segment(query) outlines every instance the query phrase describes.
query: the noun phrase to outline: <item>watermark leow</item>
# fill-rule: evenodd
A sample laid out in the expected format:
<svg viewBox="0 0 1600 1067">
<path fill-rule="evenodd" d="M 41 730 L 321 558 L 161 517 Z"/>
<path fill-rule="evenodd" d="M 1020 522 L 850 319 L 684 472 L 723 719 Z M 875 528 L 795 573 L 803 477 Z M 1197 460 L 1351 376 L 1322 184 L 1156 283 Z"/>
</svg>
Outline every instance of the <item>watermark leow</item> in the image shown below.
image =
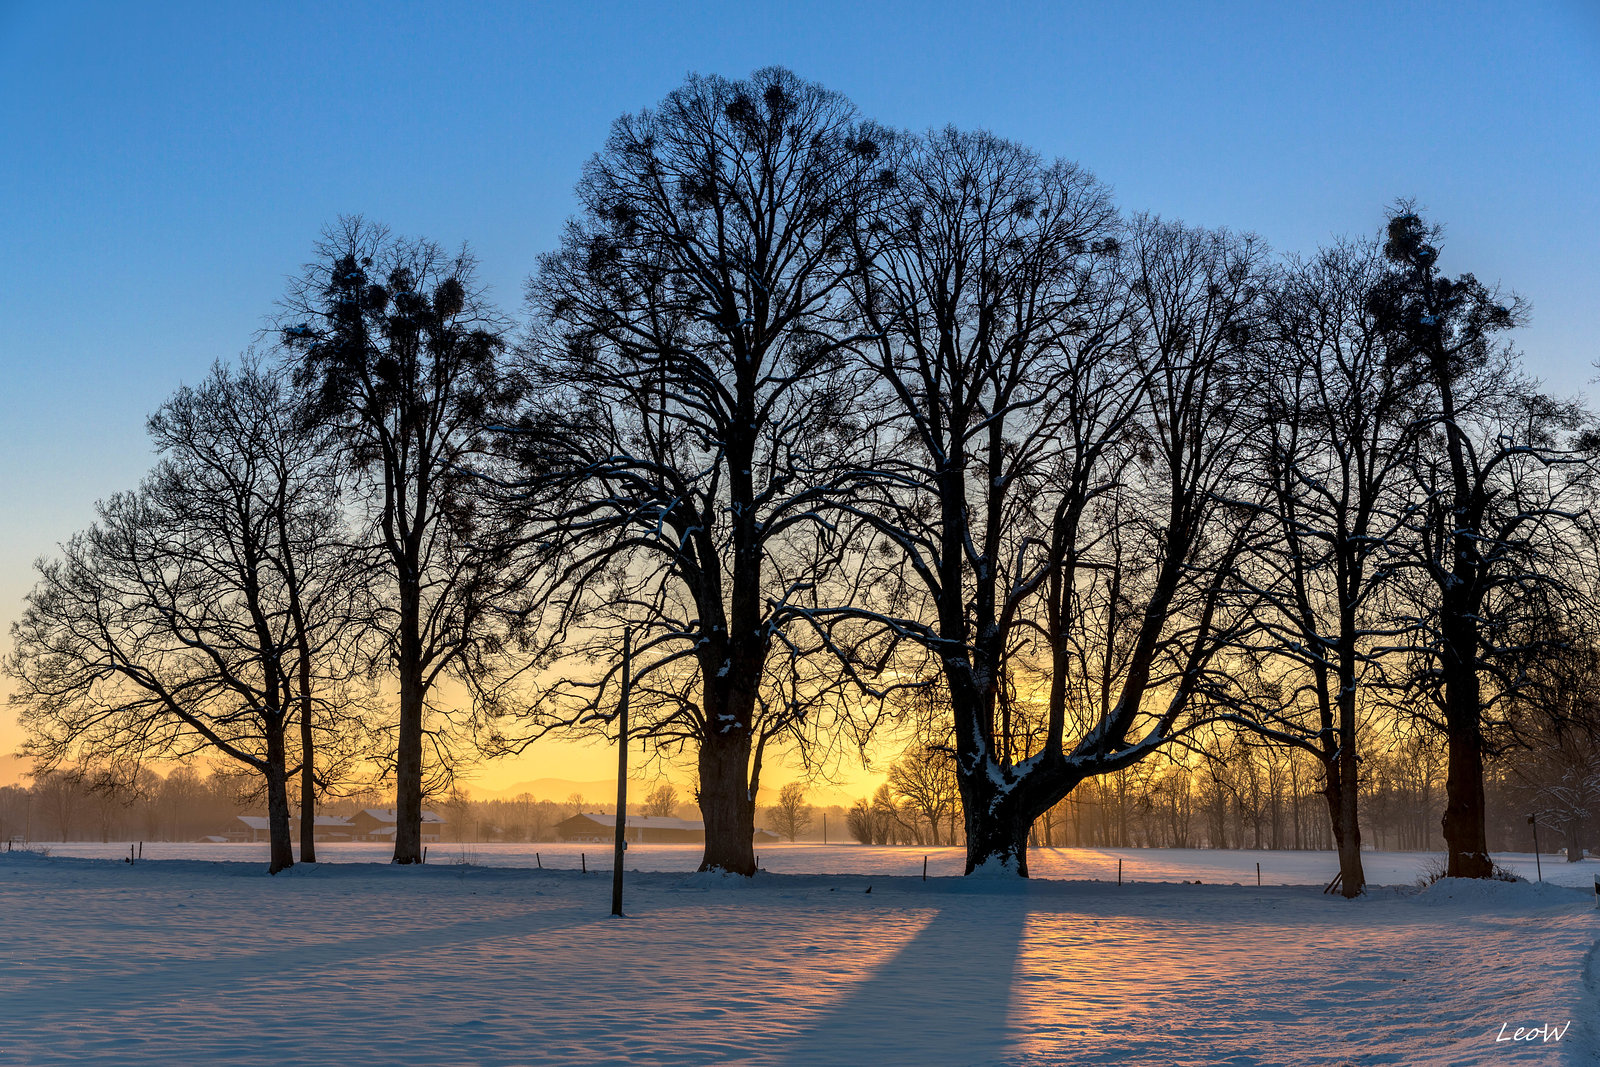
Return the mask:
<svg viewBox="0 0 1600 1067">
<path fill-rule="evenodd" d="M 1495 1039 L 1496 1043 L 1507 1042 L 1561 1042 L 1571 1025 L 1571 1020 L 1561 1025 L 1547 1023 L 1536 1026 L 1513 1028 L 1511 1023 L 1503 1023 Z"/>
</svg>

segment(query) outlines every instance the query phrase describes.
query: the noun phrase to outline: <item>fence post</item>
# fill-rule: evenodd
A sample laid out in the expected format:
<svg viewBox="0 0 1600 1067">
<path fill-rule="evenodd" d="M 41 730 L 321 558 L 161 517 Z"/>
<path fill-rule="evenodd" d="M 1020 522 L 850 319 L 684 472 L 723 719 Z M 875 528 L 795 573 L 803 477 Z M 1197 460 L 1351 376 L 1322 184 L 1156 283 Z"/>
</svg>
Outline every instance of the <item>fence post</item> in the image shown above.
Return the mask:
<svg viewBox="0 0 1600 1067">
<path fill-rule="evenodd" d="M 626 804 L 629 691 L 631 687 L 631 631 L 625 629 L 623 643 L 622 686 L 619 701 L 617 808 L 615 823 L 614 859 L 611 914 L 622 917 L 622 909 L 624 854 L 626 847 Z"/>
</svg>

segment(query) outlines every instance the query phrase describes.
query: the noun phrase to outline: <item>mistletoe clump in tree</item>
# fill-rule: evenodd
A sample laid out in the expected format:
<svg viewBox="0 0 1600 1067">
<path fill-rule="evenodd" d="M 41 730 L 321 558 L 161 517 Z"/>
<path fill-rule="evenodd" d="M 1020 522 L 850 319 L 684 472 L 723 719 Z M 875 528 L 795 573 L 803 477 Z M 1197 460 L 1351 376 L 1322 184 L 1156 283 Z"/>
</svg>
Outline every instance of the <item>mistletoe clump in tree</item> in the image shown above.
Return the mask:
<svg viewBox="0 0 1600 1067">
<path fill-rule="evenodd" d="M 347 465 L 361 477 L 367 514 L 366 541 L 381 556 L 380 619 L 399 691 L 393 762 L 398 810 L 394 863 L 421 863 L 421 813 L 426 781 L 436 793 L 446 786 L 450 768 L 448 733 L 430 696 L 446 673 L 472 679 L 496 648 L 491 604 L 503 588 L 509 541 L 481 500 L 482 483 L 473 465 L 489 454 L 490 426 L 505 422 L 518 379 L 503 368 L 504 325 L 475 281 L 475 262 L 466 251 L 448 255 L 432 241 L 396 239 L 384 227 L 347 217 L 317 245 L 318 260 L 307 267 L 284 299 L 281 338 L 290 355 L 312 419 L 331 429 L 342 444 Z"/>
</svg>

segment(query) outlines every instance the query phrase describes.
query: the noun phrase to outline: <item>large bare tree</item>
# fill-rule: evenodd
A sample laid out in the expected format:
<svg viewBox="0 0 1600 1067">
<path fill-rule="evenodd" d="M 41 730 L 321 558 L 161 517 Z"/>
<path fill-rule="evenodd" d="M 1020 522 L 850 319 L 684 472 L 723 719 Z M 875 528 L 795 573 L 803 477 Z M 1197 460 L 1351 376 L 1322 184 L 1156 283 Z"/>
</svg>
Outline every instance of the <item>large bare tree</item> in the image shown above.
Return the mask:
<svg viewBox="0 0 1600 1067">
<path fill-rule="evenodd" d="M 1260 249 L 1252 242 L 1143 219 L 1124 234 L 1104 190 L 1088 173 L 988 135 L 946 130 L 901 142 L 894 194 L 858 237 L 856 295 L 874 343 L 863 348 L 881 389 L 874 439 L 880 451 L 862 470 L 860 499 L 847 510 L 875 536 L 880 602 L 853 612 L 930 655 L 948 687 L 966 832 L 968 872 L 991 865 L 1025 875 L 1030 825 L 1087 776 L 1125 768 L 1173 738 L 1221 638 L 1216 616 L 1242 524 L 1226 502 L 1239 438 L 1237 364 L 1260 298 Z M 1027 692 L 1018 682 L 1029 658 L 1047 679 L 1045 693 Z"/>
<path fill-rule="evenodd" d="M 46 769 L 63 765 L 112 767 L 119 780 L 135 780 L 142 762 L 216 751 L 257 774 L 266 793 L 273 872 L 293 864 L 287 784 L 292 770 L 288 731 L 301 721 L 300 758 L 308 775 L 314 775 L 313 716 L 326 730 L 359 660 L 350 655 L 358 638 L 360 587 L 341 539 L 337 483 L 317 434 L 294 425 L 291 392 L 271 372 L 248 358 L 237 371 L 218 366 L 201 386 L 181 390 L 149 421 L 160 462 L 137 491 L 117 495 L 99 505 L 97 523 L 68 541 L 60 558 L 40 561 L 39 580 L 14 631 L 15 647 L 6 669 L 20 684 L 15 695 L 29 750 Z M 314 784 L 301 809 L 307 822 L 314 811 Z"/>
<path fill-rule="evenodd" d="M 1395 355 L 1424 380 L 1427 398 L 1418 416 L 1428 430 L 1411 454 L 1412 491 L 1407 510 L 1406 566 L 1415 625 L 1405 647 L 1412 658 L 1416 709 L 1445 736 L 1448 753 L 1447 800 L 1442 820 L 1449 876 L 1487 878 L 1494 872 L 1486 842 L 1484 764 L 1488 732 L 1503 719 L 1537 649 L 1527 641 L 1554 606 L 1579 591 L 1568 577 L 1583 570 L 1596 438 L 1587 416 L 1577 405 L 1547 396 L 1519 370 L 1513 350 L 1498 338 L 1525 320 L 1527 310 L 1517 298 L 1501 295 L 1468 273 L 1452 279 L 1440 270 L 1441 232 L 1404 204 L 1390 218 L 1384 250 L 1394 269 L 1371 298 Z"/>
<path fill-rule="evenodd" d="M 394 863 L 409 864 L 422 861 L 421 817 L 426 778 L 440 792 L 449 781 L 448 725 L 433 697 L 442 676 L 472 676 L 483 649 L 495 645 L 490 604 L 501 589 L 505 553 L 500 531 L 477 501 L 481 485 L 472 467 L 486 455 L 489 427 L 505 421 L 517 381 L 502 364 L 504 326 L 475 280 L 475 262 L 465 250 L 451 255 L 430 241 L 395 238 L 385 227 L 348 217 L 326 232 L 311 263 L 282 300 L 282 335 L 313 418 L 340 436 L 350 468 L 362 475 L 368 514 L 368 541 L 384 558 L 384 576 L 371 579 L 382 595 L 383 625 L 399 690 L 393 761 L 397 811 Z"/>
<path fill-rule="evenodd" d="M 842 548 L 817 510 L 832 493 L 858 387 L 844 356 L 854 334 L 841 279 L 848 233 L 878 177 L 874 136 L 843 98 L 774 67 L 740 81 L 694 76 L 656 108 L 619 119 L 577 188 L 584 212 L 568 224 L 560 250 L 545 257 L 528 290 L 537 325 L 526 369 L 537 402 L 513 439 L 526 468 L 520 512 L 551 576 L 532 598 L 542 626 L 564 638 L 577 666 L 544 672 L 523 735 L 608 719 L 614 706 L 620 631 L 635 632 L 638 733 L 694 751 L 707 841 L 701 866 L 752 875 L 755 802 L 764 750 L 779 736 L 797 735 L 823 693 L 838 687 L 810 656 L 818 641 L 789 631 L 794 612 L 825 600 Z"/>
<path fill-rule="evenodd" d="M 1318 759 L 1334 838 L 1339 851 L 1342 893 L 1351 898 L 1364 891 L 1359 819 L 1358 717 L 1385 683 L 1384 657 L 1409 628 L 1387 612 L 1382 590 L 1404 531 L 1407 461 L 1416 444 L 1418 375 L 1392 358 L 1385 331 L 1371 310 L 1371 293 L 1386 283 L 1389 268 L 1376 242 L 1337 243 L 1304 262 L 1292 262 L 1273 290 L 1266 342 L 1250 382 L 1259 427 L 1251 437 L 1250 460 L 1264 488 L 1268 520 L 1242 574 L 1259 597 L 1256 629 L 1245 654 L 1262 676 L 1248 726 Z"/>
</svg>

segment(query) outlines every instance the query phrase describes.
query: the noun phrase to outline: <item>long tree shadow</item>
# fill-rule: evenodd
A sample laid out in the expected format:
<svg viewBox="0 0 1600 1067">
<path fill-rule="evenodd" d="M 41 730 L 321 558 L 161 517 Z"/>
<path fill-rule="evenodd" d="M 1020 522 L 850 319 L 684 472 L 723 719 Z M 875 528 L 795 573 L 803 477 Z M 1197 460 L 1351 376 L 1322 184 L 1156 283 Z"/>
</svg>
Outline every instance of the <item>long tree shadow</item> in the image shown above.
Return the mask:
<svg viewBox="0 0 1600 1067">
<path fill-rule="evenodd" d="M 778 1060 L 794 1066 L 848 1063 L 899 1064 L 988 1064 L 1003 1058 L 1011 1041 L 1006 1021 L 1028 912 L 1028 894 L 1004 891 L 962 897 L 945 907 L 899 952 L 822 1014 L 813 1025 L 796 1036 Z"/>
<path fill-rule="evenodd" d="M 15 996 L 30 998 L 29 1021 L 42 1024 L 58 1016 L 70 1016 L 89 1005 L 115 1005 L 120 1008 L 202 991 L 214 992 L 249 987 L 266 978 L 285 981 L 306 973 L 345 966 L 362 960 L 418 957 L 455 946 L 508 937 L 529 937 L 605 921 L 587 909 L 567 908 L 520 911 L 494 918 L 400 928 L 380 933 L 257 951 L 232 952 L 210 959 L 166 960 L 129 969 L 126 973 L 94 974 L 35 982 Z"/>
</svg>

